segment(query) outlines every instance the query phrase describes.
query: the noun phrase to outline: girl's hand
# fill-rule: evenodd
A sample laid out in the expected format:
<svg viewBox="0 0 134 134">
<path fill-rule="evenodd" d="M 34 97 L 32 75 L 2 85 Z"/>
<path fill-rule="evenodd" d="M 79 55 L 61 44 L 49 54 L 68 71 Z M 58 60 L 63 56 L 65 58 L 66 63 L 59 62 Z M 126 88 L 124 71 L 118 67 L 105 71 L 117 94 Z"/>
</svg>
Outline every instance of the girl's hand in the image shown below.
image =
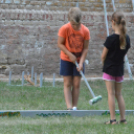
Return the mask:
<svg viewBox="0 0 134 134">
<path fill-rule="evenodd" d="M 69 58 L 74 64 L 76 60 L 77 60 L 75 55 L 74 55 L 71 53 L 70 52 Z"/>
<path fill-rule="evenodd" d="M 80 72 L 82 69 L 83 71 L 83 64 L 79 63 L 79 69 L 77 66 L 77 70 Z"/>
</svg>

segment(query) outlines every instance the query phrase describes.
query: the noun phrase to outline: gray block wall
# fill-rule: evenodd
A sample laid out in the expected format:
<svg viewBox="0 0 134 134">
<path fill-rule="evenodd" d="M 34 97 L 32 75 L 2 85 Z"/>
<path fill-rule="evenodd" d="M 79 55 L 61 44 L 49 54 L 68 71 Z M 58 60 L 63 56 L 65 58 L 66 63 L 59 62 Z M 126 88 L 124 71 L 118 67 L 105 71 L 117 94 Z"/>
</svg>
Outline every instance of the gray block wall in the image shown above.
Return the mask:
<svg viewBox="0 0 134 134">
<path fill-rule="evenodd" d="M 57 47 L 57 37 L 58 29 L 64 24 L 68 22 L 67 15 L 68 9 L 73 6 L 76 6 L 78 0 L 61 0 L 57 1 L 53 0 L 49 1 L 45 0 L 37 0 L 39 1 L 31 0 L 0 0 L 0 73 L 7 75 L 11 69 L 14 75 L 18 75 L 24 70 L 30 72 L 32 66 L 34 66 L 34 70 L 38 73 L 43 72 L 44 75 L 49 76 L 55 73 L 59 76 L 60 50 Z M 103 47 L 103 44 L 107 36 L 105 22 L 104 17 L 103 4 L 102 0 L 79 0 L 79 6 L 83 12 L 82 23 L 86 25 L 89 29 L 91 34 L 91 38 L 89 48 L 89 52 L 87 56 L 89 63 L 86 67 L 86 75 L 96 76 L 100 76 L 102 73 L 102 66 L 100 58 Z M 134 49 L 134 14 L 132 11 L 133 9 L 131 0 L 115 0 L 115 5 L 117 9 L 122 9 L 125 13 L 126 18 L 127 22 L 127 30 L 131 40 L 132 46 L 128 54 L 128 58 L 131 65 L 132 72 L 134 73 Z M 110 34 L 113 32 L 111 28 L 111 23 L 110 18 L 113 11 L 111 0 L 106 0 L 108 15 L 109 28 Z"/>
</svg>

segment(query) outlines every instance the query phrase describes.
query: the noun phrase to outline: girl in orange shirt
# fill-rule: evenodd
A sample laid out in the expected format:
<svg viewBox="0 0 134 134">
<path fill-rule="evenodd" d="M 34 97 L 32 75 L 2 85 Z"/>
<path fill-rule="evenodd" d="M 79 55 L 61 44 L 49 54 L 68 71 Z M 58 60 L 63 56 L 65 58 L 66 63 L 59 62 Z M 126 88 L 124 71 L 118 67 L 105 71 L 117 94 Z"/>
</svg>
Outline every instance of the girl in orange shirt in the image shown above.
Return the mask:
<svg viewBox="0 0 134 134">
<path fill-rule="evenodd" d="M 60 68 L 60 75 L 63 75 L 64 83 L 64 94 L 67 107 L 68 110 L 77 110 L 77 104 L 79 96 L 80 86 L 81 77 L 79 71 L 82 70 L 83 70 L 84 73 L 84 63 L 86 56 L 88 52 L 89 41 L 90 37 L 90 33 L 87 27 L 86 27 L 82 24 L 81 23 L 81 10 L 77 7 L 72 7 L 74 8 L 70 8 L 68 15 L 69 23 L 68 23 L 64 25 L 59 29 L 58 36 L 58 46 L 61 50 L 60 59 L 61 57 Z M 76 68 L 75 63 L 76 60 L 79 64 L 79 68 Z"/>
</svg>

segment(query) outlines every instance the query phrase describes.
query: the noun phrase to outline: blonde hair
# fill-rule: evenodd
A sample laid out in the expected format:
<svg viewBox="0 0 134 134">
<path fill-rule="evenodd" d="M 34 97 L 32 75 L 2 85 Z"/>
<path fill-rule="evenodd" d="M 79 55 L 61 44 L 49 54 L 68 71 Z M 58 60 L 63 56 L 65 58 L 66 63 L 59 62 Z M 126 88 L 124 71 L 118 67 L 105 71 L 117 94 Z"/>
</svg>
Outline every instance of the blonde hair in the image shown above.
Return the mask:
<svg viewBox="0 0 134 134">
<path fill-rule="evenodd" d="M 73 7 L 69 9 L 69 11 L 68 15 L 69 21 L 72 21 L 78 24 L 81 22 L 81 14 L 82 14 L 80 9 L 77 7 Z"/>
<path fill-rule="evenodd" d="M 115 12 L 114 12 L 112 16 L 112 20 L 116 23 L 116 25 L 120 27 L 120 47 L 121 49 L 125 49 L 126 47 L 126 23 L 125 18 L 122 12 L 121 11 L 117 11 Z"/>
</svg>

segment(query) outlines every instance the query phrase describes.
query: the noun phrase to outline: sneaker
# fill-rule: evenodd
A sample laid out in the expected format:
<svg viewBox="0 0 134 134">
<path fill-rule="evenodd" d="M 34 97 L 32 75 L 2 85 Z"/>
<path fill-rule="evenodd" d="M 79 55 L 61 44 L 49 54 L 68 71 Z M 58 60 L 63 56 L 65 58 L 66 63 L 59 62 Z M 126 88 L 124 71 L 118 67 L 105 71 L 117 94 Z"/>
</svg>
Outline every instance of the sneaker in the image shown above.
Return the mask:
<svg viewBox="0 0 134 134">
<path fill-rule="evenodd" d="M 67 110 L 74 110 L 72 108 L 68 108 Z"/>
</svg>

